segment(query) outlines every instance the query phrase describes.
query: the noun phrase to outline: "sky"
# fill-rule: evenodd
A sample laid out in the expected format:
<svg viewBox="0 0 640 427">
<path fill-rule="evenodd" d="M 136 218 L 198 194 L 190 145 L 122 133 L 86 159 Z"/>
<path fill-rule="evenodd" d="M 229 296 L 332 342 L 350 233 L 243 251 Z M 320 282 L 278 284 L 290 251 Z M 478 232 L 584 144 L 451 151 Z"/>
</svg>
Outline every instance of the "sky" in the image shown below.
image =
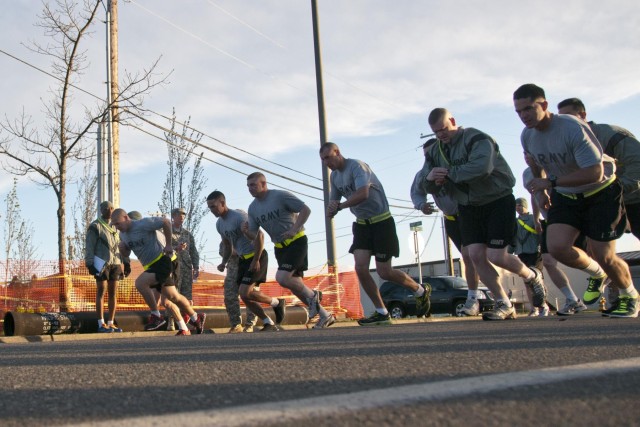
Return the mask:
<svg viewBox="0 0 640 427">
<path fill-rule="evenodd" d="M 336 142 L 345 156 L 367 161 L 384 185 L 396 220 L 401 252 L 394 265 L 416 262 L 409 223 L 423 221 L 421 261 L 438 261 L 444 256 L 440 216 L 424 216 L 413 210 L 409 195 L 410 183 L 422 164 L 421 135 L 430 133 L 426 118 L 432 108 L 447 107 L 461 126 L 478 128 L 494 137 L 518 180 L 513 194 L 524 196 L 521 177 L 524 164 L 519 138 L 523 126 L 513 110 L 512 92 L 523 83 L 535 83 L 544 88 L 553 112 L 559 100 L 577 96 L 585 102 L 590 120 L 622 126 L 640 136 L 640 80 L 637 75 L 640 68 L 640 18 L 636 2 L 616 0 L 604 4 L 593 0 L 518 2 L 498 0 L 490 2 L 471 1 L 427 2 L 420 0 L 318 0 L 328 141 Z M 119 5 L 119 75 L 147 70 L 159 57 L 158 70 L 168 76 L 166 85 L 154 89 L 145 101 L 149 119 L 165 127 L 174 107 L 179 121 L 191 118 L 191 125 L 205 135 L 202 141 L 209 148 L 249 162 L 251 167 L 204 149 L 207 189 L 225 192 L 230 207 L 246 209 L 252 199 L 246 188 L 246 175 L 262 168 L 271 187 L 293 190 L 313 211 L 307 224 L 310 272 L 322 270 L 327 258 L 321 184 L 322 168 L 318 153 L 320 143 L 310 0 L 230 1 L 120 0 Z M 121 208 L 149 213 L 157 211 L 167 171 L 165 142 L 140 130 L 123 126 L 120 130 Z M 42 127 L 43 102 L 51 98 L 52 78 L 0 52 L 2 117 L 11 120 L 25 111 Z M 41 28 L 36 26 L 42 3 L 28 0 L 14 0 L 3 5 L 1 50 L 49 71 L 49 60 L 24 47 L 30 41 L 47 42 Z M 33 223 L 42 259 L 56 259 L 55 193 L 21 176 L 18 187 L 23 217 Z M 89 64 L 76 84 L 86 91 L 106 98 L 105 25 L 94 26 L 92 37 L 84 47 Z M 352 215 L 344 210 L 335 218 L 336 258 L 341 271 L 354 268 L 350 248 Z M 219 261 L 215 219 L 211 214 L 203 219 L 201 229 L 204 234 L 203 269 L 213 272 Z M 630 235 L 618 240 L 618 252 L 640 250 L 640 243 Z M 0 168 L 0 194 L 4 200 L 14 177 Z M 73 95 L 78 105 L 94 105 L 96 100 L 78 92 Z M 162 131 L 138 121 L 138 126 L 162 139 Z M 70 185 L 67 207 L 73 206 L 76 189 Z M 80 176 L 83 165 L 73 165 L 70 174 Z M 293 183 L 278 174 L 306 184 Z"/>
</svg>

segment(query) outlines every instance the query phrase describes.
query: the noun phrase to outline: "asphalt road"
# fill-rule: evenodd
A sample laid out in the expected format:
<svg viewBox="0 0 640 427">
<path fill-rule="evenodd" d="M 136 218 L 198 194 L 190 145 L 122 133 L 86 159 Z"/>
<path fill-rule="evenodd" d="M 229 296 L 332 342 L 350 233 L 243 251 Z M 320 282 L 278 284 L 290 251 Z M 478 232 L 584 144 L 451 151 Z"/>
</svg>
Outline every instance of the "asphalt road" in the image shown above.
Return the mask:
<svg viewBox="0 0 640 427">
<path fill-rule="evenodd" d="M 59 336 L 52 341 L 38 337 L 34 343 L 15 336 L 0 343 L 0 425 L 173 425 L 327 426 L 532 425 L 640 425 L 640 319 L 604 319 L 597 313 L 582 313 L 566 320 L 555 317 L 496 322 L 444 319 L 424 322 L 408 321 L 385 327 L 359 327 L 350 322 L 323 330 L 288 330 L 280 333 L 222 334 L 176 337 L 161 333 L 142 333 L 109 335 Z"/>
</svg>

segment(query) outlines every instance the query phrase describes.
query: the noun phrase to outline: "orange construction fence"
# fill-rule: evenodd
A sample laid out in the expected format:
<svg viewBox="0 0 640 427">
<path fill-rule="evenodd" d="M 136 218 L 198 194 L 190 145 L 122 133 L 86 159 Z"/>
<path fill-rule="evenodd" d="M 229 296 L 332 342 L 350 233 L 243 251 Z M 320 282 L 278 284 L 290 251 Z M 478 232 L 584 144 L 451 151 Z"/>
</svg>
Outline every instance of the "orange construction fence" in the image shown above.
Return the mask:
<svg viewBox="0 0 640 427">
<path fill-rule="evenodd" d="M 3 322 L 5 312 L 62 312 L 95 311 L 96 290 L 95 281 L 89 274 L 83 262 L 77 262 L 66 264 L 67 274 L 57 274 L 58 263 L 54 261 L 30 262 L 29 273 L 20 278 L 16 275 L 3 283 L 0 289 L 0 322 Z M 328 310 L 340 317 L 356 319 L 364 316 L 360 298 L 360 285 L 354 271 L 340 273 L 336 276 L 325 270 L 304 278 L 305 284 L 311 288 L 321 291 L 323 295 L 322 305 Z M 193 285 L 192 293 L 194 306 L 204 308 L 224 308 L 223 284 L 224 276 L 204 271 Z M 135 278 L 143 271 L 138 261 L 132 261 L 132 274 L 118 283 L 118 311 L 137 310 L 147 310 L 147 306 L 134 285 Z M 286 289 L 281 287 L 274 280 L 261 284 L 261 291 L 271 296 L 286 298 L 288 305 L 297 305 L 301 302 Z M 107 303 L 105 295 L 105 311 Z"/>
</svg>

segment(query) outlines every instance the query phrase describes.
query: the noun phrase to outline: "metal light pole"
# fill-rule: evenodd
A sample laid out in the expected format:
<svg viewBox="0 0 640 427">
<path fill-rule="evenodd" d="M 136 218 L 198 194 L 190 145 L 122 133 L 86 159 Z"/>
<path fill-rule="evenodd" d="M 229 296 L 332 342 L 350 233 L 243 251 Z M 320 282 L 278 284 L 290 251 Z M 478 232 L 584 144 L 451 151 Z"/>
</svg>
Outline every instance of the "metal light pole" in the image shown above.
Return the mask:
<svg viewBox="0 0 640 427">
<path fill-rule="evenodd" d="M 321 53 L 319 33 L 319 28 L 317 4 L 317 0 L 311 0 L 313 29 L 316 79 L 320 138 L 320 146 L 327 142 L 323 82 Z M 327 260 L 330 271 L 337 273 L 337 268 L 335 258 L 335 244 L 334 223 L 332 218 L 325 218 L 325 222 L 327 249 Z M 329 203 L 330 192 L 329 179 L 329 168 L 322 166 L 324 203 L 325 211 Z"/>
<path fill-rule="evenodd" d="M 415 258 L 418 266 L 419 278 L 419 284 L 423 285 L 422 284 L 423 280 L 422 279 L 422 273 L 420 257 L 421 248 L 420 248 L 418 232 L 422 231 L 422 221 L 417 221 L 419 222 L 410 223 L 410 229 L 413 233 L 413 238 Z"/>
</svg>

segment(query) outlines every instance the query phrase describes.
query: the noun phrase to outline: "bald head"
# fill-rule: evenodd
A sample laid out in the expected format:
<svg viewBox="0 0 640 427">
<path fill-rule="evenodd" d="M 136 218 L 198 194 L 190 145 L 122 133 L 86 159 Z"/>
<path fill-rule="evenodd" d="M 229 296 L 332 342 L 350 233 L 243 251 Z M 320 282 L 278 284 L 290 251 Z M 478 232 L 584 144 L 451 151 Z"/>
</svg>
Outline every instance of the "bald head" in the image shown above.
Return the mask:
<svg viewBox="0 0 640 427">
<path fill-rule="evenodd" d="M 111 225 L 120 231 L 124 232 L 128 231 L 131 221 L 127 213 L 124 209 L 119 208 L 114 210 L 111 216 Z"/>
</svg>

